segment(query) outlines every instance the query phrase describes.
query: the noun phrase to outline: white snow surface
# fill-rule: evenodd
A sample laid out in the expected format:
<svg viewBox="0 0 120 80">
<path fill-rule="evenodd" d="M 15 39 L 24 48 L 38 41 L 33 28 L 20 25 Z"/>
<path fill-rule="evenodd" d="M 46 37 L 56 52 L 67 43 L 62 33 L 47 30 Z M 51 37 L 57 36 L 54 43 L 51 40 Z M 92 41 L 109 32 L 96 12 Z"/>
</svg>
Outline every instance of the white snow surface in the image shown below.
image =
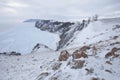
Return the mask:
<svg viewBox="0 0 120 80">
<path fill-rule="evenodd" d="M 34 23 L 17 23 L 13 25 L 18 26 L 7 31 L 4 31 L 0 33 L 0 52 L 9 52 L 14 51 L 18 52 L 22 54 L 27 54 L 31 52 L 34 46 L 38 43 L 43 44 L 47 46 L 51 49 L 56 50 L 57 46 L 57 42 L 59 41 L 59 36 L 56 34 L 51 33 L 44 31 L 42 31 L 34 27 Z"/>
</svg>

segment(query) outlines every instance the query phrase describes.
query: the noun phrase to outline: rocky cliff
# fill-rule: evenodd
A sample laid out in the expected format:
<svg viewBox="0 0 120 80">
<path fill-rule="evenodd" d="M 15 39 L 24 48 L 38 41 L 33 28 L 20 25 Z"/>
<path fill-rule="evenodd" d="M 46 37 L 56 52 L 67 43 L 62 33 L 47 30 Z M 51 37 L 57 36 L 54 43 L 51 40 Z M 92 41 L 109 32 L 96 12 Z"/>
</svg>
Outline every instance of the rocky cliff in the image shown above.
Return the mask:
<svg viewBox="0 0 120 80">
<path fill-rule="evenodd" d="M 84 20 L 80 23 L 81 22 L 62 22 L 50 20 L 39 20 L 35 23 L 35 27 L 43 31 L 48 31 L 52 33 L 56 33 L 59 34 L 60 38 L 60 40 L 58 44 L 57 49 L 58 50 L 64 47 L 66 44 L 73 36 L 76 31 L 80 31 L 84 28 L 89 24 L 89 22 Z"/>
</svg>

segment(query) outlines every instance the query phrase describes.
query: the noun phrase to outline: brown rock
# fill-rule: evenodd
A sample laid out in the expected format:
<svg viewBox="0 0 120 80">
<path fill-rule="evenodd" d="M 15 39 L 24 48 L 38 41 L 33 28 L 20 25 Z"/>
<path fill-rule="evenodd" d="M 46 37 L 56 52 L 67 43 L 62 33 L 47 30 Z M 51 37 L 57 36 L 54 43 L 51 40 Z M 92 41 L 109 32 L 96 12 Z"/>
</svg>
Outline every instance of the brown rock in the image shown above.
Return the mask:
<svg viewBox="0 0 120 80">
<path fill-rule="evenodd" d="M 73 60 L 70 64 L 71 68 L 74 69 L 79 69 L 83 67 L 85 62 L 84 60 Z"/>
<path fill-rule="evenodd" d="M 113 64 L 109 61 L 106 61 L 106 63 L 111 65 Z"/>
<path fill-rule="evenodd" d="M 59 57 L 59 61 L 66 61 L 69 57 L 69 53 L 65 50 L 61 52 Z"/>
<path fill-rule="evenodd" d="M 116 51 L 120 50 L 120 48 L 118 48 L 114 47 L 112 50 L 112 52 L 118 52 Z"/>
<path fill-rule="evenodd" d="M 75 52 L 74 51 L 72 55 L 73 59 L 77 59 L 83 57 L 84 58 L 88 58 L 87 54 L 86 54 L 82 51 L 83 52 L 79 52 L 77 49 Z"/>
<path fill-rule="evenodd" d="M 92 77 L 91 80 L 100 80 L 100 79 L 96 77 Z"/>
<path fill-rule="evenodd" d="M 82 46 L 84 47 L 80 48 L 80 51 L 87 51 L 85 50 L 90 49 L 90 46 Z"/>
<path fill-rule="evenodd" d="M 105 58 L 111 57 L 112 56 L 114 58 L 119 56 L 119 54 L 115 54 L 115 51 L 116 53 L 119 49 L 120 51 L 120 48 L 118 48 L 114 47 L 112 50 L 105 55 Z"/>
<path fill-rule="evenodd" d="M 105 56 L 105 58 L 107 58 L 113 56 L 115 54 L 112 52 L 108 52 Z"/>
<path fill-rule="evenodd" d="M 119 57 L 119 54 L 114 54 L 113 58 Z"/>
<path fill-rule="evenodd" d="M 84 58 L 88 58 L 88 55 L 83 52 L 81 52 L 81 56 Z"/>
</svg>

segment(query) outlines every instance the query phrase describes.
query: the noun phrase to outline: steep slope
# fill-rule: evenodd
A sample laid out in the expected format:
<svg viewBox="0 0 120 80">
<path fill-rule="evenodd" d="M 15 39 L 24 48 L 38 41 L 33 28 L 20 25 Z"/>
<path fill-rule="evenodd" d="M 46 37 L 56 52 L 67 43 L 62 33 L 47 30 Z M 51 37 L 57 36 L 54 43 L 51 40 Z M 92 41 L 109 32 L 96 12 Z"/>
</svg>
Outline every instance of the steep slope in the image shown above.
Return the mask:
<svg viewBox="0 0 120 80">
<path fill-rule="evenodd" d="M 22 54 L 26 54 L 31 52 L 35 45 L 38 43 L 46 45 L 51 49 L 56 50 L 57 44 L 57 43 L 59 40 L 59 36 L 56 34 L 54 34 L 47 32 L 39 30 L 34 27 L 34 23 L 18 23 L 20 24 L 15 24 L 16 26 L 20 26 L 18 27 L 17 27 L 9 31 L 3 32 L 0 34 L 0 51 L 1 53 L 6 52 L 11 52 L 13 51 L 18 52 Z"/>
<path fill-rule="evenodd" d="M 113 36 L 117 35 L 115 31 L 112 30 L 113 27 L 119 26 L 120 22 L 120 18 L 107 18 L 109 19 L 105 18 L 107 19 L 100 19 L 99 21 L 93 22 L 88 25 L 88 27 L 87 27 L 81 31 L 79 32 L 75 32 L 75 34 L 72 39 L 67 43 L 70 45 L 65 48 L 69 48 L 82 46 L 86 44 L 93 44 L 94 42 L 94 44 L 100 41 L 104 41 L 102 40 L 106 41 L 104 40 L 109 40 L 110 37 Z"/>
</svg>

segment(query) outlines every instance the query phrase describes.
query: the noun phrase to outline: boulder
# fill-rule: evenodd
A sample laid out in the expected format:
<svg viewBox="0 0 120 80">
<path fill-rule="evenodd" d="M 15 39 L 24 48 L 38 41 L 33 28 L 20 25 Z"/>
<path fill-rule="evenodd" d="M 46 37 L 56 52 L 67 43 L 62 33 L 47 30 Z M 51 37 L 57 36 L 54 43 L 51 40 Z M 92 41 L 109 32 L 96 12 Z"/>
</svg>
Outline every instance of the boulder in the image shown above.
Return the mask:
<svg viewBox="0 0 120 80">
<path fill-rule="evenodd" d="M 107 58 L 113 56 L 115 54 L 112 52 L 108 52 L 105 56 L 105 58 Z"/>
<path fill-rule="evenodd" d="M 77 49 L 75 52 L 74 51 L 72 55 L 73 59 L 83 58 L 81 57 L 85 58 L 89 58 L 87 57 L 89 56 L 82 51 L 79 52 Z"/>
<path fill-rule="evenodd" d="M 80 51 L 87 51 L 85 50 L 90 49 L 90 46 L 84 46 L 80 48 Z"/>
<path fill-rule="evenodd" d="M 65 50 L 61 52 L 59 57 L 59 61 L 66 61 L 69 57 L 69 52 L 68 54 L 67 50 Z"/>
<path fill-rule="evenodd" d="M 74 61 L 70 62 L 70 64 L 69 64 L 72 69 L 79 69 L 83 67 L 85 62 L 84 60 L 72 60 Z"/>
<path fill-rule="evenodd" d="M 119 56 L 119 54 L 115 54 L 115 51 L 116 53 L 119 49 L 120 51 L 120 48 L 118 48 L 114 47 L 112 50 L 105 55 L 105 58 L 113 57 L 114 58 Z"/>
</svg>

